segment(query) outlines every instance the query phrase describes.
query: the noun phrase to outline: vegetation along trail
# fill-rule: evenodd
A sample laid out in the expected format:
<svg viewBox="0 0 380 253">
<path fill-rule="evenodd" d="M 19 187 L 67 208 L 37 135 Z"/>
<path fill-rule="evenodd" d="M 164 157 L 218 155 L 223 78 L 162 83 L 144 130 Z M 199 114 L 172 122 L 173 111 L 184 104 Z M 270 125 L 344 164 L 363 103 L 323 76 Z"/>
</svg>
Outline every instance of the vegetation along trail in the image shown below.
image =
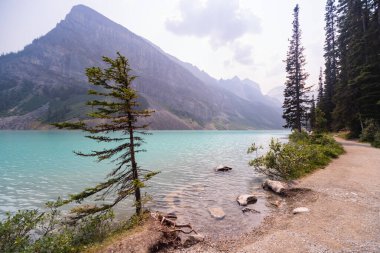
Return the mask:
<svg viewBox="0 0 380 253">
<path fill-rule="evenodd" d="M 181 252 L 302 252 L 380 252 L 380 149 L 373 148 L 368 145 L 347 140 L 337 139 L 344 146 L 346 153 L 328 165 L 325 169 L 319 170 L 301 180 L 297 186 L 311 189 L 312 191 L 289 199 L 279 207 L 278 212 L 274 212 L 272 216 L 265 220 L 260 228 L 244 236 L 236 241 L 229 241 L 218 243 L 205 243 Z M 307 213 L 292 214 L 292 210 L 297 207 L 307 207 L 311 211 Z"/>
</svg>

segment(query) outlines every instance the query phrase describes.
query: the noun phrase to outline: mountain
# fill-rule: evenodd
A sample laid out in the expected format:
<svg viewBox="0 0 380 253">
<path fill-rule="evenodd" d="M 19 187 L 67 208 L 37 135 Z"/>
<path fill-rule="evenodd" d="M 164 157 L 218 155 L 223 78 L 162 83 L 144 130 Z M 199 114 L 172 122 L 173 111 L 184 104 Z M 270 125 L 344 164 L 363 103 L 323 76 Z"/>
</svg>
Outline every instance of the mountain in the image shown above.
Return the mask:
<svg viewBox="0 0 380 253">
<path fill-rule="evenodd" d="M 86 95 L 89 87 L 84 73 L 85 67 L 98 66 L 102 67 L 101 56 L 115 57 L 117 51 L 127 57 L 134 72 L 138 77 L 134 83 L 141 96 L 140 101 L 142 106 L 155 109 L 151 127 L 155 129 L 277 129 L 282 127 L 281 108 L 267 102 L 260 92 L 250 92 L 244 95 L 244 89 L 231 87 L 224 81 L 219 82 L 190 64 L 182 62 L 164 52 L 155 45 L 86 6 L 80 5 L 73 7 L 69 14 L 52 30 L 45 35 L 35 40 L 19 52 L 0 56 L 0 128 L 23 129 L 47 126 L 51 122 L 84 118 L 88 109 L 83 103 L 90 98 Z M 250 81 L 243 81 L 245 86 Z M 236 80 L 231 82 L 240 83 Z"/>
<path fill-rule="evenodd" d="M 272 98 L 276 101 L 282 105 L 284 100 L 284 86 L 278 86 L 273 88 L 267 93 L 268 98 L 269 97 Z"/>
<path fill-rule="evenodd" d="M 236 76 L 231 79 L 223 80 L 224 79 L 219 80 L 220 85 L 225 89 L 231 92 L 241 98 L 250 101 L 257 101 L 258 99 L 263 100 L 263 94 L 261 93 L 260 86 L 256 83 L 255 82 L 248 79 L 241 80 Z"/>
<path fill-rule="evenodd" d="M 188 70 L 195 76 L 199 79 L 206 84 L 216 88 L 221 88 L 228 91 L 245 100 L 258 102 L 269 105 L 269 106 L 273 106 L 273 98 L 269 96 L 262 94 L 259 84 L 251 80 L 247 79 L 242 80 L 236 76 L 231 79 L 223 79 L 217 80 L 195 66 L 189 63 L 183 62 L 172 56 L 168 55 L 169 57 Z M 280 106 L 274 106 L 277 108 Z"/>
</svg>

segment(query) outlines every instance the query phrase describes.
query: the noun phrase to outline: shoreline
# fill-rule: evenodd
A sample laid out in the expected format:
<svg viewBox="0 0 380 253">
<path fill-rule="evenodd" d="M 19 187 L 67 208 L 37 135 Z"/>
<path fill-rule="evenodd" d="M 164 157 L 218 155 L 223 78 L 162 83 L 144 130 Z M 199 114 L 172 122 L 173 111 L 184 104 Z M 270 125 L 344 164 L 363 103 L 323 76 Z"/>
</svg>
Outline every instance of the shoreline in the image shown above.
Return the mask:
<svg viewBox="0 0 380 253">
<path fill-rule="evenodd" d="M 284 204 L 266 217 L 259 227 L 237 239 L 220 241 L 206 241 L 186 249 L 176 249 L 164 250 L 159 252 L 242 252 L 345 252 L 380 252 L 380 222 L 379 218 L 380 208 L 380 149 L 373 148 L 366 144 L 335 138 L 345 147 L 346 153 L 331 162 L 328 166 L 300 179 L 296 187 L 312 189 L 309 191 L 286 200 Z M 293 214 L 292 210 L 297 207 L 306 207 L 310 209 L 310 213 Z"/>
<path fill-rule="evenodd" d="M 335 159 L 325 168 L 317 170 L 292 183 L 294 190 L 282 197 L 266 191 L 263 195 L 268 211 L 264 219 L 256 226 L 251 226 L 249 232 L 241 227 L 242 218 L 235 215 L 233 224 L 234 230 L 240 232 L 234 236 L 229 236 L 216 229 L 211 237 L 203 233 L 205 240 L 189 248 L 174 248 L 166 243 L 168 239 L 162 232 L 162 227 L 159 220 L 148 219 L 146 223 L 116 238 L 112 236 L 107 240 L 97 245 L 91 250 L 92 246 L 84 247 L 92 252 L 198 252 L 331 252 L 380 252 L 380 222 L 378 218 L 380 211 L 380 149 L 373 148 L 367 144 L 335 138 L 345 147 L 346 153 Z M 309 209 L 307 213 L 293 214 L 293 210 L 299 207 L 305 207 Z M 248 213 L 247 219 L 256 215 Z M 248 206 L 255 209 L 257 204 Z M 197 232 L 197 226 L 193 227 Z"/>
</svg>

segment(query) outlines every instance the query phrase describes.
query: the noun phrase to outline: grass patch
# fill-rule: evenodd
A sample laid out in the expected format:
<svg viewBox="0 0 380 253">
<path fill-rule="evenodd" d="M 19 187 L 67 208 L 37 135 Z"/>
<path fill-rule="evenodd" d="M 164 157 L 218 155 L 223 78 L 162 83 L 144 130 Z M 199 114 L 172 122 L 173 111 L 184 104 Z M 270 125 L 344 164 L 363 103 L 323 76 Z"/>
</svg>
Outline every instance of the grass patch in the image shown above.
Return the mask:
<svg viewBox="0 0 380 253">
<path fill-rule="evenodd" d="M 325 167 L 332 159 L 337 158 L 340 154 L 344 153 L 343 147 L 333 139 L 333 137 L 324 133 L 317 133 L 309 134 L 303 131 L 304 132 L 293 132 L 289 137 L 289 143 L 281 143 L 276 139 L 272 139 L 269 145 L 269 150 L 266 154 L 257 157 L 249 162 L 249 165 L 253 167 L 257 172 L 264 174 L 273 179 L 290 180 L 301 177 L 319 168 Z M 248 150 L 248 153 L 250 153 L 256 152 L 263 147 L 256 147 L 254 143 Z"/>
<path fill-rule="evenodd" d="M 36 210 L 29 210 L 19 211 L 12 215 L 8 213 L 6 218 L 0 222 L 0 252 L 19 252 L 30 253 L 38 252 L 42 253 L 55 252 L 65 253 L 72 252 L 95 252 L 106 245 L 110 244 L 120 238 L 129 234 L 133 230 L 144 222 L 149 216 L 148 212 L 139 216 L 134 215 L 129 219 L 125 221 L 113 222 L 113 212 L 109 211 L 94 215 L 90 215 L 75 223 L 68 223 L 55 208 L 52 212 L 41 213 Z"/>
<path fill-rule="evenodd" d="M 349 131 L 340 131 L 334 134 L 334 135 L 340 138 L 347 140 L 349 139 L 350 133 Z"/>
<path fill-rule="evenodd" d="M 124 238 L 132 235 L 141 231 L 142 231 L 144 223 L 149 219 L 149 212 L 144 212 L 141 216 L 133 215 L 128 221 L 121 224 L 118 229 L 116 229 L 105 238 L 104 240 L 87 245 L 83 246 L 81 253 L 91 253 L 102 252 L 108 246 L 115 244 L 120 241 Z"/>
</svg>

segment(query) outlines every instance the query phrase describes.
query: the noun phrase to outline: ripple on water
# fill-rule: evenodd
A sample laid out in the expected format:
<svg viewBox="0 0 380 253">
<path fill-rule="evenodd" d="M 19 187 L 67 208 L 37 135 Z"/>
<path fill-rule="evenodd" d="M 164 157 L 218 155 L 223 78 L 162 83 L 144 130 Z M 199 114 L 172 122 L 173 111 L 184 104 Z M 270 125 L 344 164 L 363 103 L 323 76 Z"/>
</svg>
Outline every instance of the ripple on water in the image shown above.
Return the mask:
<svg viewBox="0 0 380 253">
<path fill-rule="evenodd" d="M 157 169 L 162 172 L 152 179 L 145 191 L 152 195 L 154 200 L 149 206 L 156 210 L 176 212 L 184 222 L 191 222 L 198 231 L 210 235 L 233 235 L 245 230 L 249 230 L 260 222 L 267 210 L 264 197 L 259 197 L 258 202 L 252 207 L 262 212 L 259 214 L 243 214 L 236 202 L 237 195 L 261 190 L 256 188 L 261 181 L 247 165 L 250 158 L 245 152 L 252 142 L 266 146 L 272 136 L 285 137 L 288 132 L 249 131 L 159 131 L 150 136 L 146 137 L 146 145 L 147 153 L 138 154 L 139 165 L 146 169 Z M 72 154 L 72 149 L 84 151 L 95 149 L 97 144 L 84 138 L 77 132 L 34 132 L 0 132 L 1 143 L 0 150 L 0 216 L 4 215 L 5 211 L 15 211 L 21 208 L 42 208 L 47 200 L 54 200 L 59 196 L 64 197 L 71 193 L 75 193 L 85 188 L 103 180 L 109 171 L 110 165 L 106 163 L 95 163 L 90 159 L 83 159 Z M 222 220 L 216 220 L 209 215 L 208 208 L 214 206 L 222 207 L 227 216 Z M 130 213 L 134 211 L 131 200 L 127 200 L 119 205 L 115 210 L 121 214 Z M 213 168 L 220 164 L 224 164 L 233 167 L 232 171 L 225 173 L 216 173 Z"/>
<path fill-rule="evenodd" d="M 21 208 L 17 206 L 7 205 L 4 205 L 0 206 L 0 210 L 4 216 L 6 212 L 17 212 L 18 208 L 19 209 Z M 1 216 L 1 212 L 0 214 Z"/>
<path fill-rule="evenodd" d="M 9 181 L 15 181 L 15 179 L 6 177 L 2 177 L 2 180 Z"/>
</svg>

